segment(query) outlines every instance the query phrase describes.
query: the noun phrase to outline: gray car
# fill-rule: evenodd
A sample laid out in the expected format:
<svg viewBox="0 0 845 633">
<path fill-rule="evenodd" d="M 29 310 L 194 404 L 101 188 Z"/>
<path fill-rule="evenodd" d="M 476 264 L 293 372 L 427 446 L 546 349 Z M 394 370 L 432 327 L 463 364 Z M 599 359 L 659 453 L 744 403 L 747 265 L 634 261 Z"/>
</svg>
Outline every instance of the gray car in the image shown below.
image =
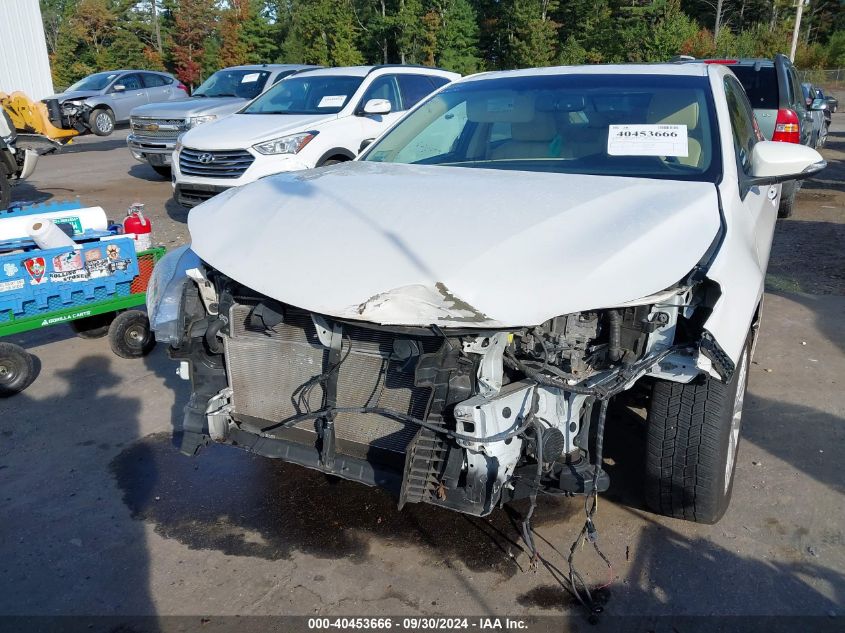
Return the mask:
<svg viewBox="0 0 845 633">
<path fill-rule="evenodd" d="M 263 64 L 232 67 L 217 71 L 195 90 L 192 97 L 173 102 L 153 103 L 135 108 L 131 113 L 131 132 L 126 141 L 134 158 L 140 161 L 149 163 L 157 173 L 166 177 L 170 176 L 171 155 L 179 135 L 200 124 L 212 121 L 235 112 L 272 85 L 298 71 L 317 67 L 304 65 Z"/>
<path fill-rule="evenodd" d="M 91 74 L 70 86 L 66 91 L 46 98 L 45 103 L 57 102 L 63 124 L 67 127 L 76 127 L 75 123 L 80 122 L 96 135 L 107 136 L 113 132 L 116 123 L 128 121 L 132 108 L 146 104 L 187 98 L 188 89 L 172 75 L 162 72 L 138 70 L 115 70 Z"/>
<path fill-rule="evenodd" d="M 778 53 L 773 59 L 728 59 L 706 60 L 710 63 L 719 63 L 727 65 L 737 77 L 745 90 L 752 107 L 762 135 L 768 140 L 802 144 L 815 148 L 814 118 L 805 101 L 796 70 L 787 56 Z M 778 217 L 784 218 L 792 214 L 796 194 L 801 182 L 789 181 L 783 183 Z"/>
<path fill-rule="evenodd" d="M 801 83 L 802 92 L 808 111 L 813 116 L 813 143 L 810 145 L 818 149 L 824 146 L 827 139 L 829 119 L 829 103 L 825 100 L 817 97 L 817 89 L 810 83 Z"/>
</svg>

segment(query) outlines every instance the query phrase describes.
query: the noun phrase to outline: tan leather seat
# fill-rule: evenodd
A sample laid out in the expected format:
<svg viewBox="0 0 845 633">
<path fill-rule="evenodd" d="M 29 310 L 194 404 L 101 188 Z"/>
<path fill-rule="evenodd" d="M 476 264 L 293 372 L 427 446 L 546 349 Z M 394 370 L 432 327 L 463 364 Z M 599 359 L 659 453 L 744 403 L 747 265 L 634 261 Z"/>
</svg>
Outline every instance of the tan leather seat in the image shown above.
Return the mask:
<svg viewBox="0 0 845 633">
<path fill-rule="evenodd" d="M 537 112 L 532 120 L 525 122 L 511 122 L 511 139 L 494 148 L 490 153 L 489 159 L 517 159 L 550 158 L 557 157 L 560 151 L 559 143 L 553 144 L 557 131 L 554 120 L 549 113 Z"/>
<path fill-rule="evenodd" d="M 699 139 L 701 134 L 699 126 L 700 122 L 700 106 L 693 92 L 688 90 L 670 90 L 661 92 L 653 97 L 648 109 L 647 120 L 648 124 L 686 125 L 688 134 L 688 156 L 674 158 L 681 164 L 696 167 L 701 165 L 702 153 L 702 144 Z"/>
</svg>

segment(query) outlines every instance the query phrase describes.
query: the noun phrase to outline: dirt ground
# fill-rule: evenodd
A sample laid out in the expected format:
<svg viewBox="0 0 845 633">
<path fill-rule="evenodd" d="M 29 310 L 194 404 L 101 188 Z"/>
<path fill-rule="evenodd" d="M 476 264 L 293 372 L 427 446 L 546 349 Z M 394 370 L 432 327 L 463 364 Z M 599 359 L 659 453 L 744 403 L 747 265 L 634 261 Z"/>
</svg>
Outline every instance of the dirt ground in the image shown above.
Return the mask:
<svg viewBox="0 0 845 633">
<path fill-rule="evenodd" d="M 497 615 L 523 619 L 533 630 L 636 631 L 743 630 L 845 630 L 845 503 L 842 465 L 845 460 L 845 113 L 837 113 L 825 155 L 831 167 L 802 188 L 795 217 L 778 224 L 770 269 L 762 334 L 751 371 L 732 506 L 719 525 L 703 526 L 657 517 L 644 510 L 641 491 L 644 435 L 637 412 L 617 408 L 609 419 L 607 461 L 613 488 L 601 499 L 597 519 L 601 546 L 614 566 L 610 572 L 588 548 L 578 552 L 579 567 L 594 586 L 608 583 L 601 623 L 591 627 L 578 606 L 555 578 L 583 521 L 583 500 L 542 498 L 535 521 L 540 551 L 549 566 L 532 573 L 517 530 L 525 504 L 515 504 L 481 520 L 421 504 L 398 511 L 394 500 L 384 492 L 216 445 L 192 459 L 179 454 L 172 441 L 189 391 L 160 347 L 142 362 L 113 357 L 104 340 L 81 340 L 63 326 L 14 337 L 40 359 L 41 377 L 23 394 L 0 402 L 0 630 L 30 630 L 33 620 L 9 620 L 9 616 L 83 616 L 79 620 L 39 621 L 40 630 L 133 631 L 290 630 L 307 625 L 248 616 L 352 616 Z M 131 160 L 121 129 L 111 139 L 84 138 L 61 154 L 45 158 L 30 181 L 14 191 L 15 200 L 79 199 L 103 206 L 117 219 L 133 201 L 145 202 L 158 240 L 170 247 L 186 241 L 186 212 L 170 200 L 171 187 L 146 166 Z"/>
</svg>

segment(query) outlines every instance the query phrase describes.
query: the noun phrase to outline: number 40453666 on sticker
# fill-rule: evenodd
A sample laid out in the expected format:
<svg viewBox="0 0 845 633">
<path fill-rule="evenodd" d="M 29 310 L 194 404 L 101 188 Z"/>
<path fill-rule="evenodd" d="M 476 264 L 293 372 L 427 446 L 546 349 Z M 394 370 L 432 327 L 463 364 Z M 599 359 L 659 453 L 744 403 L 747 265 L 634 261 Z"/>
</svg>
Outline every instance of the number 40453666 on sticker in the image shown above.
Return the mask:
<svg viewBox="0 0 845 633">
<path fill-rule="evenodd" d="M 688 130 L 686 125 L 637 124 L 639 125 L 609 125 L 607 154 L 614 156 L 655 156 L 688 157 Z"/>
</svg>

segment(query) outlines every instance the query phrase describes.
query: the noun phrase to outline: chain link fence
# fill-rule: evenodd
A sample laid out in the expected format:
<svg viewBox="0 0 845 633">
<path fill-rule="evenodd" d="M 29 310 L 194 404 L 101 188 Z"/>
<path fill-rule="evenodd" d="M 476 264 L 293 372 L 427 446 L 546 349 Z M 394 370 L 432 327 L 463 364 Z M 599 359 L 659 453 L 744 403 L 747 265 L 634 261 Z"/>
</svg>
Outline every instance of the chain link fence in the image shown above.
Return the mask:
<svg viewBox="0 0 845 633">
<path fill-rule="evenodd" d="M 837 69 L 818 69 L 798 71 L 799 76 L 802 82 L 810 82 L 828 90 L 834 89 L 845 90 L 845 68 Z"/>
</svg>

